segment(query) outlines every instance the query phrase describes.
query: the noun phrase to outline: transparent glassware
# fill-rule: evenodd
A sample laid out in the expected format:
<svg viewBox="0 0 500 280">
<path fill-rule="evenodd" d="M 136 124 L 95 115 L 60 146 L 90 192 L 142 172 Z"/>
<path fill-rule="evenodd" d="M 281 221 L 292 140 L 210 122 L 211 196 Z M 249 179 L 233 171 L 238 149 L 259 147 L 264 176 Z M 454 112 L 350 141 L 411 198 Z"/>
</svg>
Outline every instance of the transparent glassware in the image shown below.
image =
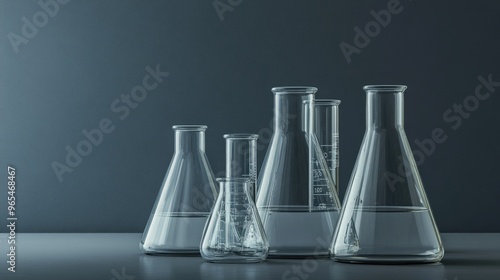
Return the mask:
<svg viewBox="0 0 500 280">
<path fill-rule="evenodd" d="M 250 187 L 249 192 L 255 203 L 256 192 L 257 172 L 257 144 L 258 134 L 248 134 L 238 133 L 236 134 L 228 134 L 224 135 L 226 142 L 226 177 L 231 178 L 248 178 L 253 182 L 248 186 Z"/>
<path fill-rule="evenodd" d="M 314 95 L 317 89 L 313 87 L 278 87 L 272 89 L 274 96 L 274 131 L 259 175 L 257 207 L 270 245 L 269 257 L 303 257 L 308 256 L 327 257 L 329 253 L 328 248 L 331 241 L 337 220 L 340 204 L 332 178 L 316 137 L 313 132 L 314 102 Z"/>
<path fill-rule="evenodd" d="M 427 263 L 440 261 L 444 253 L 440 238 L 417 168 L 413 155 L 404 130 L 403 116 L 404 86 L 394 85 L 373 85 L 363 87 L 367 94 L 366 117 L 366 131 L 350 181 L 331 248 L 332 258 L 337 261 L 363 263 Z"/>
<path fill-rule="evenodd" d="M 325 159 L 332 176 L 334 184 L 338 195 L 339 189 L 339 106 L 341 102 L 340 100 L 330 99 L 316 99 L 315 102 L 314 125 L 314 130 Z"/>
<path fill-rule="evenodd" d="M 205 227 L 200 248 L 201 255 L 207 262 L 232 263 L 250 263 L 263 261 L 267 258 L 269 245 L 256 207 L 249 191 L 254 183 L 248 178 L 218 178 L 217 180 L 220 184 L 220 191 L 214 208 Z"/>
<path fill-rule="evenodd" d="M 207 127 L 202 125 L 177 125 L 172 127 L 175 132 L 175 153 L 169 167 L 142 237 L 140 247 L 145 254 L 199 254 L 199 246 L 204 226 L 214 204 L 217 193 L 216 188 L 217 184 L 205 152 L 205 131 Z"/>
</svg>

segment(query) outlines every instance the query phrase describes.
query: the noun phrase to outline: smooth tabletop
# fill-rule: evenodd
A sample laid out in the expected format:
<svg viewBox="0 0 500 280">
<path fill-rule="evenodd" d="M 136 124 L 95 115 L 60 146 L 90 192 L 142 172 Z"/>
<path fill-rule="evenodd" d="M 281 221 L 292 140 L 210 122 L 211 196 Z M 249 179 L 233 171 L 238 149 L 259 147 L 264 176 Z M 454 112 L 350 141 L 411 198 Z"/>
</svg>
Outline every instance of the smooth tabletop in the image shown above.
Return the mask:
<svg viewBox="0 0 500 280">
<path fill-rule="evenodd" d="M 16 273 L 7 271 L 7 234 L 0 234 L 0 279 L 87 279 L 137 280 L 146 279 L 233 279 L 243 280 L 250 279 L 287 279 L 291 280 L 314 279 L 381 279 L 385 280 L 396 279 L 438 279 L 442 280 L 487 279 L 500 279 L 500 233 L 454 233 L 442 234 L 445 251 L 445 256 L 441 263 L 435 264 L 407 265 L 370 265 L 337 263 L 329 259 L 270 259 L 258 264 L 217 264 L 207 263 L 199 256 L 182 257 L 164 256 L 149 256 L 142 254 L 139 249 L 140 233 L 92 233 L 52 234 L 21 233 L 17 235 Z"/>
</svg>

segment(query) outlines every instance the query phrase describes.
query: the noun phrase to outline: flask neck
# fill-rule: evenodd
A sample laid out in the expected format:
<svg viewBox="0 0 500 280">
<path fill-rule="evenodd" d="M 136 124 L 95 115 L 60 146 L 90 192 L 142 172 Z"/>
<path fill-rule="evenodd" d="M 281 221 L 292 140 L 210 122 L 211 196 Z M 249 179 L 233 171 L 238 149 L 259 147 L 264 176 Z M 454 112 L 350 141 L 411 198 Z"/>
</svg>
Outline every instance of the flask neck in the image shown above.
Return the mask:
<svg viewBox="0 0 500 280">
<path fill-rule="evenodd" d="M 296 132 L 302 131 L 307 132 L 312 128 L 314 94 L 309 93 L 297 94 L 299 93 L 287 94 L 280 93 L 282 94 L 275 94 L 274 121 L 274 128 L 275 132 L 283 133 Z"/>
<path fill-rule="evenodd" d="M 196 152 L 205 152 L 205 135 L 204 131 L 179 130 L 175 131 L 175 149 L 176 153 Z"/>
<path fill-rule="evenodd" d="M 372 90 L 368 89 L 367 92 L 366 117 L 366 126 L 370 129 L 400 129 L 404 128 L 404 99 L 403 90 L 395 91 L 397 90 Z"/>
<path fill-rule="evenodd" d="M 231 178 L 235 178 L 248 177 L 255 181 L 256 173 L 256 158 L 257 154 L 256 150 L 258 134 L 227 134 L 223 136 L 226 140 L 226 177 Z"/>
<path fill-rule="evenodd" d="M 226 200 L 229 201 L 233 201 L 239 199 L 244 196 L 246 195 L 246 190 L 248 186 L 248 184 L 242 184 L 238 183 L 240 184 L 225 184 L 224 187 L 224 191 L 226 195 Z"/>
<path fill-rule="evenodd" d="M 248 190 L 252 183 L 248 178 L 218 178 L 217 180 L 220 185 L 220 191 L 226 202 L 233 202 L 238 201 L 245 198 L 249 195 Z"/>
</svg>

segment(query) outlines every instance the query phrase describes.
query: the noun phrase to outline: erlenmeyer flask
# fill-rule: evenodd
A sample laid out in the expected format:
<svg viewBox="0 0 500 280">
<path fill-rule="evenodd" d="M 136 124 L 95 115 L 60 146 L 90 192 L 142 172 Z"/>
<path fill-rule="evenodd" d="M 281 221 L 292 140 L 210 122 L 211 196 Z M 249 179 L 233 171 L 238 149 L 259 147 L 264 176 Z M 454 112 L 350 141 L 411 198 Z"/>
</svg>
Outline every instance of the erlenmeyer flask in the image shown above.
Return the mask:
<svg viewBox="0 0 500 280">
<path fill-rule="evenodd" d="M 337 193 L 339 192 L 339 108 L 340 100 L 330 99 L 315 99 L 314 130 L 319 142 L 322 152 L 332 176 Z"/>
<path fill-rule="evenodd" d="M 314 96 L 317 89 L 313 87 L 281 87 L 272 89 L 275 99 L 274 118 L 274 132 L 259 177 L 259 189 L 257 205 L 270 246 L 269 257 L 328 256 L 328 247 L 333 235 L 338 216 L 338 212 L 340 205 L 332 179 L 316 137 L 313 132 Z"/>
<path fill-rule="evenodd" d="M 367 93 L 367 101 L 366 110 L 367 128 L 348 188 L 331 248 L 332 258 L 336 261 L 378 263 L 403 263 L 436 262 L 442 259 L 444 253 L 439 235 L 422 184 L 403 126 L 403 93 L 407 86 L 379 85 L 381 86 L 365 86 L 364 89 Z"/>
<path fill-rule="evenodd" d="M 203 229 L 214 203 L 216 195 L 216 182 L 205 152 L 205 134 L 206 126 L 198 125 L 177 125 L 172 127 L 175 132 L 175 153 L 167 172 L 141 241 L 141 249 L 147 254 L 181 253 L 198 254 Z"/>
<path fill-rule="evenodd" d="M 259 215 L 250 193 L 254 183 L 250 178 L 220 178 L 216 180 L 220 183 L 220 192 L 217 200 L 204 231 L 200 249 L 202 257 L 209 262 L 238 262 L 242 263 L 257 262 L 265 260 L 267 256 L 269 247 Z"/>
</svg>

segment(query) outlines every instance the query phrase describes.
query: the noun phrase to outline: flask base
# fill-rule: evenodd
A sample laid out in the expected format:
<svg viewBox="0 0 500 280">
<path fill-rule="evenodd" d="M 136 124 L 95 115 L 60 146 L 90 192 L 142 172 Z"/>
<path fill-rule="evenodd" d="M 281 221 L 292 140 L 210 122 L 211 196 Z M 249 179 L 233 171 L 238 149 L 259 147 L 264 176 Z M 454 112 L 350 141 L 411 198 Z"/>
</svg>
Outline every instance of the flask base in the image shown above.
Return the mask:
<svg viewBox="0 0 500 280">
<path fill-rule="evenodd" d="M 147 255 L 169 255 L 190 256 L 200 256 L 200 253 L 199 248 L 186 249 L 180 250 L 178 249 L 162 248 L 151 246 L 146 246 L 144 243 L 140 242 L 139 246 L 142 252 Z"/>
<path fill-rule="evenodd" d="M 438 254 L 415 256 L 417 255 L 362 255 L 340 256 L 331 256 L 332 260 L 339 262 L 347 263 L 364 264 L 362 263 L 371 264 L 416 264 L 420 263 L 422 264 L 439 262 L 442 258 L 443 254 Z"/>
<path fill-rule="evenodd" d="M 222 263 L 233 264 L 252 263 L 259 263 L 263 261 L 262 259 L 244 259 L 237 258 L 233 259 L 227 259 L 229 260 L 223 259 L 224 260 L 218 259 L 209 260 L 211 259 L 205 259 L 207 262 L 212 263 Z"/>
<path fill-rule="evenodd" d="M 261 262 L 265 260 L 267 256 L 267 248 L 265 251 L 247 250 L 236 251 L 234 250 L 223 250 L 211 248 L 203 248 L 201 251 L 201 255 L 207 262 L 216 263 L 256 263 Z"/>
</svg>

